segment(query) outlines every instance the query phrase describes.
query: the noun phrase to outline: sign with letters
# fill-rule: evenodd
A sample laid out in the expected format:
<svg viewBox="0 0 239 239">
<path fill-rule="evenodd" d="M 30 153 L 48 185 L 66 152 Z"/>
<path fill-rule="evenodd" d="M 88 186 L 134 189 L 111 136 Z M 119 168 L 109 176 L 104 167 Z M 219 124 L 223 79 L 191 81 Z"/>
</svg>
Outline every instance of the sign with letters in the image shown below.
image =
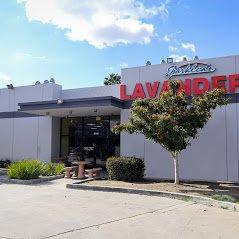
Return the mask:
<svg viewBox="0 0 239 239">
<path fill-rule="evenodd" d="M 210 79 L 203 77 L 198 77 L 190 79 L 188 78 L 184 80 L 180 79 L 180 90 L 184 91 L 187 96 L 195 95 L 195 96 L 203 94 L 207 92 L 216 88 L 222 89 L 226 93 L 231 93 L 229 94 L 235 93 L 238 88 L 239 90 L 239 73 L 235 74 L 227 75 L 214 75 L 210 77 Z M 131 100 L 147 98 L 153 98 L 157 97 L 162 93 L 169 90 L 169 79 L 162 82 L 158 81 L 141 83 L 136 83 L 132 92 L 128 92 L 126 85 L 122 84 L 120 86 L 120 100 Z"/>
<path fill-rule="evenodd" d="M 215 67 L 210 64 L 200 63 L 190 63 L 180 66 L 174 65 L 169 67 L 166 73 L 166 75 L 168 78 L 169 80 L 172 76 L 176 76 L 193 74 L 208 73 L 213 72 L 217 69 Z"/>
</svg>

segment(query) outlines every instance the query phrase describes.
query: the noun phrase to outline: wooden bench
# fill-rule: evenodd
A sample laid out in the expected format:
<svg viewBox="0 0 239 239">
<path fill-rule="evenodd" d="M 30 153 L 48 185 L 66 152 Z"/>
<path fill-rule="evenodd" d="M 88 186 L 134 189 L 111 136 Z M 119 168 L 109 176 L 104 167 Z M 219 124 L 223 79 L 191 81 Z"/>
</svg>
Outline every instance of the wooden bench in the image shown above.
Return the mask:
<svg viewBox="0 0 239 239">
<path fill-rule="evenodd" d="M 94 168 L 92 169 L 88 169 L 84 170 L 88 173 L 88 178 L 100 178 L 100 174 L 102 170 L 102 168 Z"/>
<path fill-rule="evenodd" d="M 72 166 L 70 167 L 65 167 L 65 176 L 63 177 L 67 178 L 71 178 L 72 175 L 71 175 L 73 172 L 76 177 L 78 170 L 78 166 Z"/>
</svg>

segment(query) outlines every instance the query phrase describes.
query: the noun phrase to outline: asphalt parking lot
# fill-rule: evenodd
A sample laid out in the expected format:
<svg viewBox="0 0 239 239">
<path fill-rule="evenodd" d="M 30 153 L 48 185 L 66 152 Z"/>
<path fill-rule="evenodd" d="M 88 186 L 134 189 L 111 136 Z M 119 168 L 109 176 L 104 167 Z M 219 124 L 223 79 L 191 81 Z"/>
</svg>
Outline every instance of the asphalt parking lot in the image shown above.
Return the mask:
<svg viewBox="0 0 239 239">
<path fill-rule="evenodd" d="M 66 180 L 61 179 L 54 181 L 39 185 L 31 186 L 3 184 L 0 185 L 0 238 L 16 239 L 65 238 L 104 239 L 149 238 L 153 239 L 164 238 L 176 239 L 183 238 L 239 238 L 239 213 L 212 207 L 197 205 L 190 202 L 158 197 L 126 194 L 120 193 L 98 192 L 84 191 L 69 189 L 65 189 Z"/>
</svg>

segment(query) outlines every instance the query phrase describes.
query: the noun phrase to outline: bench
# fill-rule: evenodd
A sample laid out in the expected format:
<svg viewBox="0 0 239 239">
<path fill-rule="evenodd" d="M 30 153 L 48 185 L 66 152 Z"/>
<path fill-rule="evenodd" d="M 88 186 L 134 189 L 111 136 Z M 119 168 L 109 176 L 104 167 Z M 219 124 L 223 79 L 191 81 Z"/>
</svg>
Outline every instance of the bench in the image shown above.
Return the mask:
<svg viewBox="0 0 239 239">
<path fill-rule="evenodd" d="M 84 170 L 88 173 L 88 178 L 100 178 L 100 174 L 102 170 L 102 168 L 94 168 L 92 169 L 88 169 Z"/>
<path fill-rule="evenodd" d="M 73 166 L 69 167 L 65 167 L 64 171 L 65 169 L 65 176 L 63 177 L 67 178 L 71 178 L 71 173 L 74 173 L 75 177 L 77 175 L 78 167 L 79 166 Z"/>
</svg>

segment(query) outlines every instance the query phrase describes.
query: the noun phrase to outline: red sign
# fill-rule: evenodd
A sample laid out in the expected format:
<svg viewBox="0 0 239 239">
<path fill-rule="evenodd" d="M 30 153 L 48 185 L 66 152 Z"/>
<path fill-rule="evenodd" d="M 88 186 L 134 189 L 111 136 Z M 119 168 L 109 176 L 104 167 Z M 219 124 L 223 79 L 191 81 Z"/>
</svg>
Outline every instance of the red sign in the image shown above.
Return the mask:
<svg viewBox="0 0 239 239">
<path fill-rule="evenodd" d="M 201 77 L 190 79 L 180 80 L 180 90 L 184 90 L 187 96 L 193 95 L 197 96 L 205 93 L 211 90 L 216 88 L 223 89 L 225 93 L 235 93 L 237 87 L 239 87 L 239 74 L 234 74 L 228 76 L 224 75 L 214 76 L 211 77 L 210 81 L 206 78 Z M 140 98 L 154 98 L 161 94 L 161 93 L 169 90 L 169 84 L 168 86 L 169 81 L 165 80 L 167 81 L 162 82 L 158 81 L 152 82 L 147 82 L 143 84 L 141 83 L 136 83 L 133 92 L 127 92 L 127 87 L 123 84 L 120 85 L 120 100 L 132 100 Z M 161 91 L 159 89 L 161 85 Z"/>
</svg>

